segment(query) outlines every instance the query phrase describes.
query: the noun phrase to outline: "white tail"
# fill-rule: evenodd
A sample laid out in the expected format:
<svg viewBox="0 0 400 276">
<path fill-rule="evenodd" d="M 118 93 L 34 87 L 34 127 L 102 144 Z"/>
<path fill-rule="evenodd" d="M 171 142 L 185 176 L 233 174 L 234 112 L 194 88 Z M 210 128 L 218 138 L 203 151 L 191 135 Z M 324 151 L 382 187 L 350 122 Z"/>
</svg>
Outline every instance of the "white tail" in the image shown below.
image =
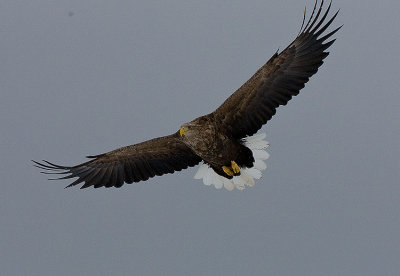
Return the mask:
<svg viewBox="0 0 400 276">
<path fill-rule="evenodd" d="M 260 179 L 262 175 L 261 171 L 267 169 L 266 163 L 263 161 L 269 158 L 269 154 L 266 150 L 270 144 L 264 140 L 266 136 L 266 133 L 261 133 L 243 139 L 244 145 L 248 147 L 252 152 L 255 160 L 253 168 L 244 168 L 240 170 L 240 176 L 235 176 L 231 179 L 228 179 L 219 175 L 208 165 L 202 162 L 197 172 L 194 176 L 195 179 L 203 179 L 204 185 L 214 185 L 218 189 L 224 188 L 230 191 L 236 188 L 240 190 L 244 189 L 246 185 L 250 186 L 254 186 L 255 182 L 254 179 Z"/>
</svg>

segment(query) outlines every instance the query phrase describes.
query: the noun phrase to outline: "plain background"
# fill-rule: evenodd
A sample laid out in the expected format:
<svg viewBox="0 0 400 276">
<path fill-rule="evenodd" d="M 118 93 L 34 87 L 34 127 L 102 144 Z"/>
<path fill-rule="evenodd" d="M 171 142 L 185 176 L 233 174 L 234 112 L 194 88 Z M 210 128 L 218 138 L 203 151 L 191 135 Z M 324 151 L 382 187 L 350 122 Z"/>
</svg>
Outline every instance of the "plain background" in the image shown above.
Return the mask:
<svg viewBox="0 0 400 276">
<path fill-rule="evenodd" d="M 96 154 L 176 131 L 182 123 L 212 111 L 256 71 L 276 50 L 286 48 L 300 28 L 304 7 L 313 7 L 313 0 L 185 1 L 81 1 L 25 1 L 3 0 L 0 5 L 0 267 L 2 275 L 398 275 L 400 271 L 400 146 L 399 9 L 399 1 L 333 1 L 333 10 L 341 10 L 333 26 L 344 25 L 325 63 L 297 97 L 286 106 L 279 108 L 276 116 L 263 128 L 271 145 L 267 169 L 255 187 L 240 191 L 217 190 L 193 179 L 195 168 L 116 189 L 63 189 L 69 181 L 49 181 L 29 161 L 45 159 L 68 166 L 85 161 L 84 155 Z"/>
</svg>

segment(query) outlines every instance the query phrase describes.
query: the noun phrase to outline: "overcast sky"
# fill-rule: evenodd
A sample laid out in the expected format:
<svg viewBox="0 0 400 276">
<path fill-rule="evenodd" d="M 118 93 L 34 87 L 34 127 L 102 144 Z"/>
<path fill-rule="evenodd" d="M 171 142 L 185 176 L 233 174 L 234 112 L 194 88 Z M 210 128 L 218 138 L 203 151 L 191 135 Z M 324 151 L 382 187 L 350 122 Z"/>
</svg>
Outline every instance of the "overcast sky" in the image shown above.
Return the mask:
<svg viewBox="0 0 400 276">
<path fill-rule="evenodd" d="M 25 1 L 3 0 L 0 5 L 0 166 L 1 183 L 0 202 L 0 274 L 9 275 L 399 275 L 400 271 L 400 102 L 399 51 L 400 5 L 398 1 L 355 1 L 333 0 L 333 9 L 341 10 L 333 26 L 344 25 L 323 66 L 300 93 L 287 106 L 279 108 L 276 116 L 263 128 L 270 143 L 268 168 L 254 187 L 241 191 L 217 190 L 193 179 L 196 168 L 115 189 L 64 189 L 69 181 L 49 181 L 29 161 L 45 159 L 61 164 L 72 165 L 85 161 L 84 157 L 177 131 L 181 124 L 212 111 L 256 71 L 276 50 L 285 48 L 297 34 L 301 24 L 304 6 L 312 8 L 313 0 L 183 1 L 84 1 Z"/>
</svg>

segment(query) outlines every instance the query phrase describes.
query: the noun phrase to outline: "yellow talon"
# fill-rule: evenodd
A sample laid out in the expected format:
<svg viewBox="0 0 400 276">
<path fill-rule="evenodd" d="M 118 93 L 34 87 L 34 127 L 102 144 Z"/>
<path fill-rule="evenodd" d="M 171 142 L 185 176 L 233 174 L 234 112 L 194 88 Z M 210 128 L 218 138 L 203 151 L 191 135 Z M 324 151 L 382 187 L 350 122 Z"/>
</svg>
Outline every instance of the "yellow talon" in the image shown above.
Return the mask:
<svg viewBox="0 0 400 276">
<path fill-rule="evenodd" d="M 237 174 L 240 172 L 240 168 L 235 161 L 231 161 L 231 166 L 234 173 Z"/>
<path fill-rule="evenodd" d="M 229 176 L 233 176 L 234 174 L 230 167 L 224 166 L 222 166 L 223 171 Z"/>
</svg>

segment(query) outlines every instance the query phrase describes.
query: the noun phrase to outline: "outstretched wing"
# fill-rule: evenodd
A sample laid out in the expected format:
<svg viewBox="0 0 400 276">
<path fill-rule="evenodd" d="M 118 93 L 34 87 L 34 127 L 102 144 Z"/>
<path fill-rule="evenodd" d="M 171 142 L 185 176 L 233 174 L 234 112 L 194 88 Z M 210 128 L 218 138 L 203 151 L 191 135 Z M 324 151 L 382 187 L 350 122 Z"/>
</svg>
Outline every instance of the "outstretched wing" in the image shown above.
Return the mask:
<svg viewBox="0 0 400 276">
<path fill-rule="evenodd" d="M 155 176 L 182 170 L 199 163 L 202 159 L 194 153 L 184 143 L 179 140 L 179 133 L 157 138 L 133 145 L 121 148 L 102 154 L 88 157 L 94 159 L 82 164 L 70 167 L 57 165 L 44 160 L 43 163 L 33 161 L 38 168 L 45 170 L 43 173 L 48 174 L 70 174 L 56 179 L 66 179 L 78 177 L 74 182 L 67 186 L 68 187 L 76 185 L 82 182 L 86 182 L 80 189 L 92 186 L 98 188 L 103 186 L 108 187 L 121 187 L 124 183 L 129 183 L 143 181 Z"/>
<path fill-rule="evenodd" d="M 215 118 L 221 122 L 225 128 L 229 130 L 234 138 L 241 138 L 252 135 L 258 131 L 276 112 L 276 108 L 281 105 L 286 105 L 291 98 L 299 93 L 311 76 L 316 73 L 318 69 L 323 63 L 323 59 L 327 57 L 329 53 L 324 51 L 333 44 L 334 40 L 324 42 L 341 28 L 340 27 L 320 37 L 334 20 L 338 12 L 336 12 L 330 20 L 323 25 L 331 7 L 330 3 L 325 13 L 320 17 L 324 0 L 321 3 L 317 12 L 317 0 L 310 18 L 307 23 L 293 42 L 284 50 L 279 54 L 274 54 L 268 62 L 263 66 L 245 83 L 234 93 L 216 110 L 212 113 Z"/>
</svg>

